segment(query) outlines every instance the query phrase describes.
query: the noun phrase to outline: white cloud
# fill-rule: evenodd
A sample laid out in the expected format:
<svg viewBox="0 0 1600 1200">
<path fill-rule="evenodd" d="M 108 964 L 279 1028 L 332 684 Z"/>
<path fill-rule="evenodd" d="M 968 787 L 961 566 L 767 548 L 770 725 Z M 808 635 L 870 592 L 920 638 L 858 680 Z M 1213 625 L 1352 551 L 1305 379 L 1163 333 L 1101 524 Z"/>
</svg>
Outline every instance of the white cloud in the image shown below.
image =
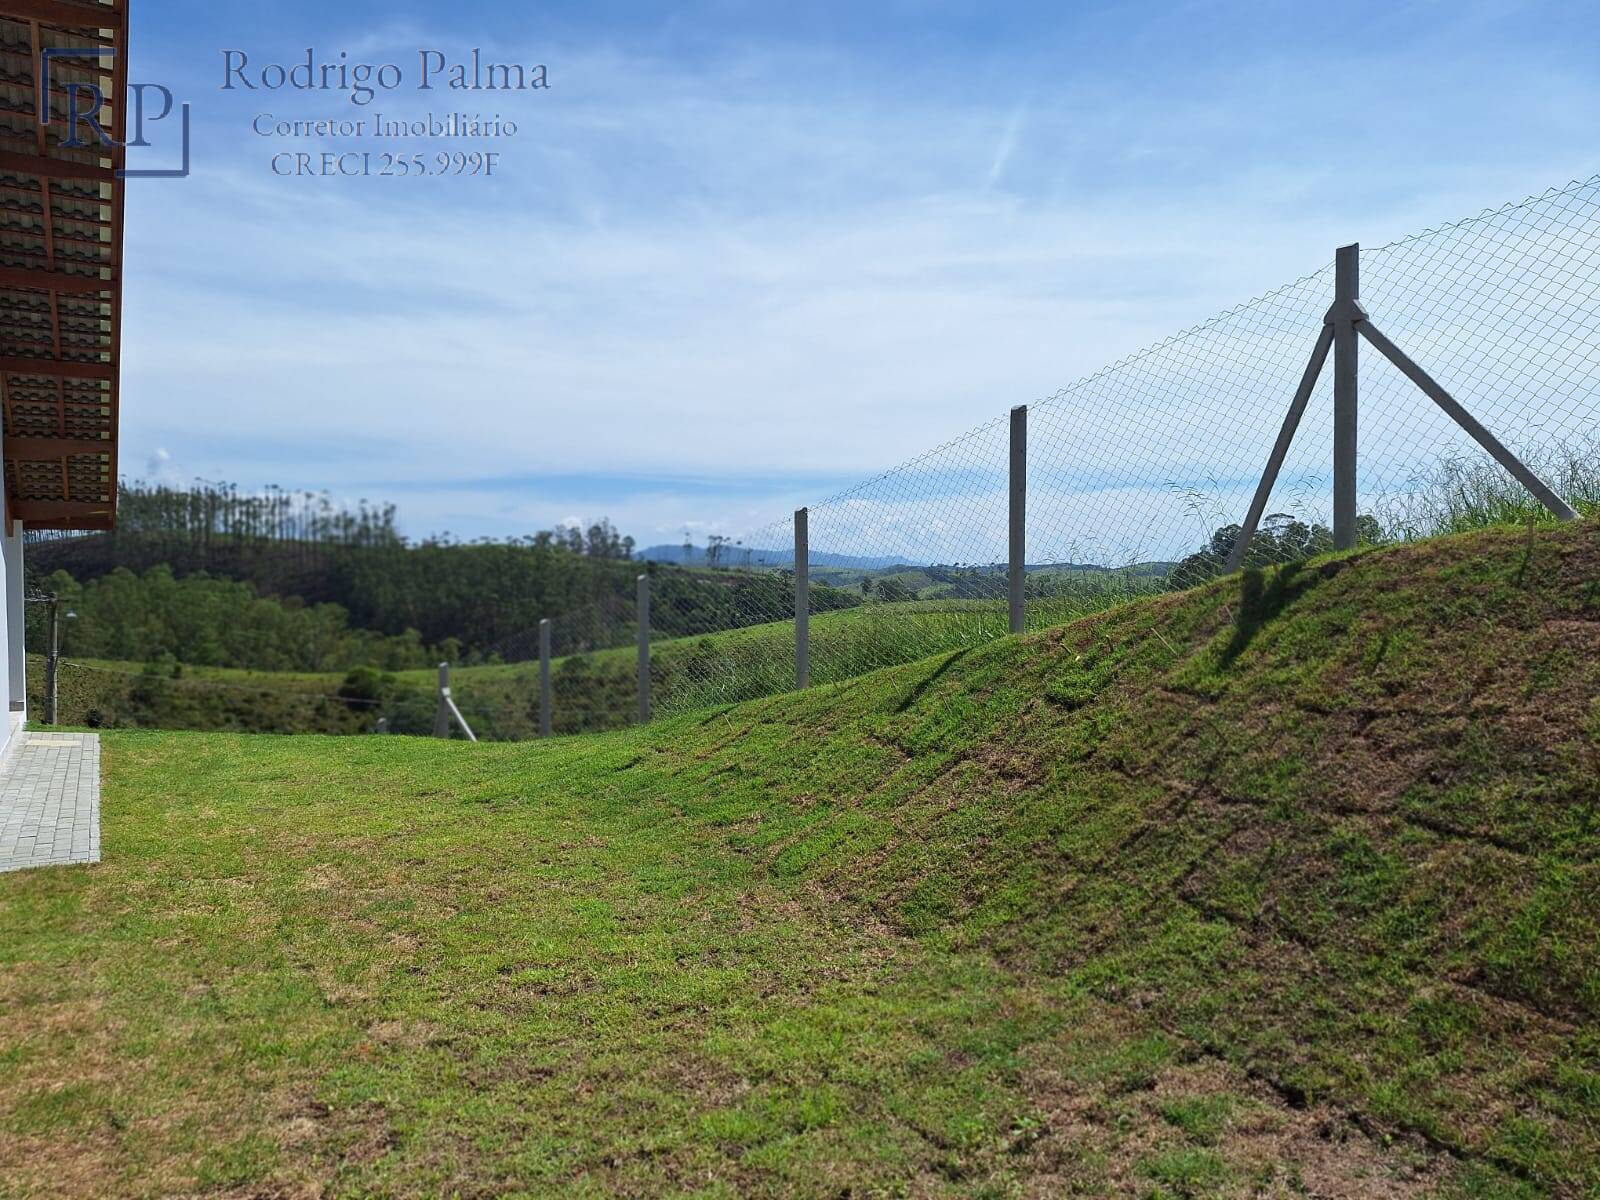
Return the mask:
<svg viewBox="0 0 1600 1200">
<path fill-rule="evenodd" d="M 147 458 L 144 477 L 151 482 L 171 482 L 176 474 L 170 453 L 164 448 L 158 446 Z"/>
</svg>

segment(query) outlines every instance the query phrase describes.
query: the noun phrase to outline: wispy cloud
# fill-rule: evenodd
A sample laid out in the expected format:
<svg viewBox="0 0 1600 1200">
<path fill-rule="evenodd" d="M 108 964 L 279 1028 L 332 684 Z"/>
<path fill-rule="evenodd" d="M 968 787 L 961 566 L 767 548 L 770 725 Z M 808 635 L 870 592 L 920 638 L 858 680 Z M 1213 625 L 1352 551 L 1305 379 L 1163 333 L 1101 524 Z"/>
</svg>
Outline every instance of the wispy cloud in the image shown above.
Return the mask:
<svg viewBox="0 0 1600 1200">
<path fill-rule="evenodd" d="M 1022 104 L 1016 107 L 1007 118 L 999 140 L 995 148 L 985 183 L 986 188 L 992 189 L 999 183 L 1012 156 L 1016 150 L 1020 136 L 1028 116 L 1028 105 Z"/>
</svg>

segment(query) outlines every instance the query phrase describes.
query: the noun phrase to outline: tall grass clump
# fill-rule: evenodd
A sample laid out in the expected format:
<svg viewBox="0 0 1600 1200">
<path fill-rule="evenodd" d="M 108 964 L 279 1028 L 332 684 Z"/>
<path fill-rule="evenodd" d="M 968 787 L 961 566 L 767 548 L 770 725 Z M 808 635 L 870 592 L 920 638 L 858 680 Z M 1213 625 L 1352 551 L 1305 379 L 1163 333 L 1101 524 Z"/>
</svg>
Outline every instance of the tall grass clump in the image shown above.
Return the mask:
<svg viewBox="0 0 1600 1200">
<path fill-rule="evenodd" d="M 1554 524 L 1557 519 L 1511 475 L 1485 455 L 1451 455 L 1416 480 L 1414 487 L 1385 514 L 1384 524 L 1392 539 L 1405 540 L 1467 532 L 1490 527 Z M 1591 438 L 1519 451 L 1519 457 L 1584 517 L 1600 512 L 1600 441 Z"/>
</svg>

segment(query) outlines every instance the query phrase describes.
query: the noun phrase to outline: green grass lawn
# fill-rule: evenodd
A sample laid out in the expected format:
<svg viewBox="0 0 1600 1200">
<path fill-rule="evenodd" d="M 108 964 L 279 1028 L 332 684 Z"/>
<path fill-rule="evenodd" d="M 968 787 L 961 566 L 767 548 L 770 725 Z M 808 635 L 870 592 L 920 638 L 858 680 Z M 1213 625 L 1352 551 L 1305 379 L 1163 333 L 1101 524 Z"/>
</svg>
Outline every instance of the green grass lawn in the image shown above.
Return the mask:
<svg viewBox="0 0 1600 1200">
<path fill-rule="evenodd" d="M 1483 534 L 1326 560 L 1132 604 L 1029 638 L 992 641 L 808 692 L 682 715 L 644 729 L 524 745 L 127 732 L 105 735 L 104 863 L 0 878 L 0 1196 L 1308 1196 L 1587 1197 L 1600 1190 L 1600 537 L 1589 523 L 1552 532 Z"/>
</svg>

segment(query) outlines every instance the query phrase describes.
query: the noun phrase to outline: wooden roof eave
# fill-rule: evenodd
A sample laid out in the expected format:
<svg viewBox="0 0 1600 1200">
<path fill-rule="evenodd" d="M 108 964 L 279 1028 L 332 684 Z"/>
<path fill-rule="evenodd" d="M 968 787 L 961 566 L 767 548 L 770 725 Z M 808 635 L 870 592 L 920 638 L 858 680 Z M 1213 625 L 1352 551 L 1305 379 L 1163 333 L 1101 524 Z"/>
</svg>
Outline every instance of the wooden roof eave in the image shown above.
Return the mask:
<svg viewBox="0 0 1600 1200">
<path fill-rule="evenodd" d="M 0 419 L 3 423 L 6 518 L 37 528 L 107 530 L 115 521 L 117 465 L 124 189 L 119 173 L 126 151 L 119 147 L 69 148 L 51 141 L 61 134 L 35 124 L 33 139 L 8 137 L 11 148 L 0 150 L 0 187 L 27 202 L 26 210 L 9 201 L 0 211 L 30 214 L 29 224 L 8 226 L 0 239 L 0 353 Z M 97 77 L 109 98 L 113 137 L 125 143 L 127 20 L 125 0 L 108 5 L 81 0 L 0 0 L 0 16 L 7 45 L 27 39 L 29 81 L 34 81 L 41 48 L 110 45 L 118 51 L 103 69 L 74 60 L 69 78 Z M 28 85 L 7 92 L 7 112 L 17 107 L 18 96 L 32 97 L 26 117 L 37 113 L 38 91 Z M 102 242 L 62 231 L 87 226 L 105 231 Z"/>
</svg>

